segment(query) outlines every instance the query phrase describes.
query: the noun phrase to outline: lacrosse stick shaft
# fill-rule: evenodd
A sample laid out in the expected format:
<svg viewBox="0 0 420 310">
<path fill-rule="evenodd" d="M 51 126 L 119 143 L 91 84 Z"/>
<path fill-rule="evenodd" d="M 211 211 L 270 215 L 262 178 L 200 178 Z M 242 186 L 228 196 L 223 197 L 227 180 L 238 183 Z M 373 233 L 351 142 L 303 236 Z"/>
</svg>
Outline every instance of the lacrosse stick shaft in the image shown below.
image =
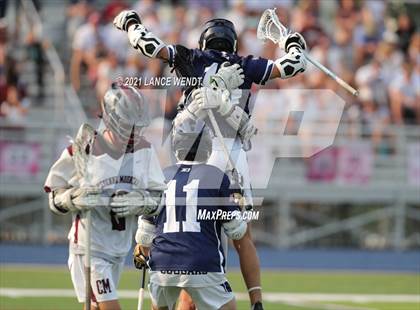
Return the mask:
<svg viewBox="0 0 420 310">
<path fill-rule="evenodd" d="M 283 48 L 284 43 L 282 43 L 287 37 L 291 33 L 289 29 L 282 24 L 279 20 L 275 12 L 276 9 L 266 9 L 260 19 L 257 29 L 257 38 L 263 40 L 269 39 L 274 43 L 279 45 Z M 358 96 L 358 91 L 352 87 L 347 83 L 330 70 L 314 59 L 305 52 L 305 58 L 311 63 L 326 74 L 354 96 Z"/>
<path fill-rule="evenodd" d="M 215 132 L 217 138 L 222 147 L 226 157 L 229 165 L 228 170 L 238 172 L 236 169 L 235 165 L 224 142 L 222 133 L 221 132 L 212 110 L 210 108 L 208 111 L 208 115 L 211 123 Z M 246 210 L 251 210 L 252 208 L 252 204 L 245 206 Z M 239 179 L 238 181 L 239 183 L 242 188 L 242 183 Z"/>
<path fill-rule="evenodd" d="M 305 54 L 305 58 L 316 67 L 322 71 L 335 81 L 341 86 L 353 95 L 358 97 L 358 91 L 352 87 L 347 83 L 330 70 L 326 67 L 311 57 L 306 53 Z"/>
<path fill-rule="evenodd" d="M 147 267 L 143 266 L 142 271 L 142 276 L 141 287 L 139 290 L 138 301 L 138 305 L 137 310 L 142 310 L 143 307 L 144 295 L 145 280 L 146 274 L 146 268 Z"/>
<path fill-rule="evenodd" d="M 235 170 L 235 165 L 231 157 L 224 141 L 223 136 L 221 132 L 212 110 L 208 108 L 208 115 L 213 128 L 217 138 L 219 142 L 222 147 L 223 151 L 224 152 L 229 165 L 228 170 Z"/>
<path fill-rule="evenodd" d="M 92 293 L 91 288 L 91 211 L 87 209 L 86 214 L 86 236 L 85 269 L 85 308 L 86 310 L 90 310 L 91 308 L 91 297 Z"/>
</svg>

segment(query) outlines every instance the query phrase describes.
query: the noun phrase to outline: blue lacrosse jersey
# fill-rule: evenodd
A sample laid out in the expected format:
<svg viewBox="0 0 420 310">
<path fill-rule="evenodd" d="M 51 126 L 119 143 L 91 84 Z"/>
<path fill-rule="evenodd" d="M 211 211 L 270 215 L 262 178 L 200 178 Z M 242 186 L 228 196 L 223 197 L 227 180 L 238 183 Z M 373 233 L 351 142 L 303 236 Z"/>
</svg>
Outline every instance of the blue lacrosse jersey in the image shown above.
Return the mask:
<svg viewBox="0 0 420 310">
<path fill-rule="evenodd" d="M 149 264 L 151 271 L 209 272 L 225 272 L 225 255 L 221 242 L 221 236 L 223 220 L 211 218 L 200 219 L 198 214 L 209 214 L 213 211 L 221 210 L 226 211 L 239 211 L 239 207 L 230 197 L 237 190 L 230 188 L 229 177 L 216 167 L 205 164 L 177 164 L 164 169 L 164 174 L 168 180 L 164 207 L 160 214 L 155 218 L 157 233 L 153 241 L 151 248 Z"/>
<path fill-rule="evenodd" d="M 250 99 L 249 89 L 251 89 L 253 83 L 264 85 L 270 77 L 274 63 L 270 60 L 252 55 L 242 56 L 232 53 L 223 52 L 215 50 L 211 50 L 189 49 L 181 45 L 168 45 L 169 57 L 168 63 L 175 71 L 178 76 L 189 77 L 203 78 L 208 69 L 215 64 L 219 67 L 222 63 L 227 62 L 231 64 L 239 64 L 242 68 L 244 72 L 244 82 L 239 88 L 247 91 L 243 91 L 243 98 L 241 106 L 248 114 L 253 110 L 249 105 L 249 97 Z M 191 92 L 192 88 L 184 88 L 185 98 Z"/>
<path fill-rule="evenodd" d="M 246 56 L 242 56 L 232 53 L 223 52 L 215 50 L 211 50 L 189 49 L 181 45 L 168 45 L 169 57 L 169 64 L 175 69 L 177 74 L 187 77 L 203 77 L 206 69 L 210 66 L 215 63 L 219 65 L 225 62 L 229 62 L 231 64 L 238 64 L 244 69 L 244 83 L 238 88 L 245 89 L 251 89 L 252 83 L 261 84 L 265 84 L 270 77 L 273 66 L 273 61 L 251 55 Z"/>
</svg>

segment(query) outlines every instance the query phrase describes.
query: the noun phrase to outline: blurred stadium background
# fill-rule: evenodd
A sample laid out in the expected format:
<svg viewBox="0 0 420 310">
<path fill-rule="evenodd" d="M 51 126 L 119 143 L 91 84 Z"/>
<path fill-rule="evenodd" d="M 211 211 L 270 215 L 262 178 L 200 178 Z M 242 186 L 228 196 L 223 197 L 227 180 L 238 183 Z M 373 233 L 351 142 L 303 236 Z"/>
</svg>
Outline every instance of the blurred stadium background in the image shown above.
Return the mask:
<svg viewBox="0 0 420 310">
<path fill-rule="evenodd" d="M 70 224 L 70 218 L 53 216 L 47 208 L 47 198 L 42 189 L 47 170 L 82 122 L 95 119 L 99 109 L 99 101 L 108 85 L 119 76 L 170 76 L 169 68 L 158 61 L 150 61 L 129 48 L 126 36 L 113 28 L 110 22 L 121 9 L 132 7 L 140 13 L 145 25 L 169 44 L 178 42 L 190 47 L 197 46 L 201 23 L 215 16 L 233 20 L 239 36 L 239 54 L 277 58 L 280 52 L 273 44 L 264 45 L 256 40 L 256 26 L 263 9 L 274 7 L 284 23 L 304 35 L 314 57 L 360 90 L 359 98 L 351 97 L 315 68 L 309 67 L 306 73 L 290 80 L 275 80 L 259 89 L 332 89 L 346 102 L 338 133 L 332 146 L 308 159 L 277 158 L 267 189 L 257 189 L 256 195 L 264 198 L 260 219 L 252 224 L 263 270 L 263 287 L 274 294 L 268 309 L 419 309 L 420 279 L 420 86 L 420 5 L 418 1 L 343 0 L 185 1 L 129 1 L 1 0 L 0 7 L 0 309 L 75 309 L 75 302 L 65 293 L 45 296 L 39 292 L 23 294 L 6 289 L 40 288 L 71 288 L 70 280 L 64 269 L 67 254 L 66 237 Z M 181 90 L 174 87 L 167 89 L 166 104 L 156 103 L 153 109 L 164 118 L 155 119 L 155 124 L 168 123 L 174 117 Z M 277 157 L 279 150 L 285 148 L 274 130 L 264 138 L 272 142 L 259 151 L 268 156 L 258 162 L 260 166 Z M 294 119 L 278 113 L 257 122 L 257 126 L 269 127 L 287 117 L 292 124 Z M 123 279 L 123 288 L 134 290 L 137 286 L 136 273 L 129 268 Z M 381 299 L 333 298 L 339 294 L 381 294 Z M 301 105 L 316 114 L 324 112 L 315 100 L 303 100 Z M 233 288 L 244 293 L 244 287 L 236 270 L 232 274 Z M 232 249 L 229 261 L 233 271 L 238 268 L 238 261 Z M 384 297 L 399 293 L 393 302 Z M 247 308 L 244 300 L 238 309 Z M 310 294 L 325 293 L 324 298 Z M 134 308 L 134 301 L 125 305 Z"/>
</svg>

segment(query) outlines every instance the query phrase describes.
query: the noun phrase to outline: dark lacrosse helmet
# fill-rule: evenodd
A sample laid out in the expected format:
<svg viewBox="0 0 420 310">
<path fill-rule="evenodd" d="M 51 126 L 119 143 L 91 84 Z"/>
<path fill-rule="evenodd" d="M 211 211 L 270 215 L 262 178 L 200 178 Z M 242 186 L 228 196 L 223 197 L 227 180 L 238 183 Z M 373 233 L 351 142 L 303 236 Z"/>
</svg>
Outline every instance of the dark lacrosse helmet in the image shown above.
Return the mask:
<svg viewBox="0 0 420 310">
<path fill-rule="evenodd" d="M 234 25 L 231 21 L 225 19 L 219 18 L 207 21 L 204 26 L 204 29 L 201 34 L 199 42 L 199 48 L 202 50 L 212 49 L 225 52 L 232 53 L 236 53 L 237 49 L 237 35 L 235 30 Z"/>
<path fill-rule="evenodd" d="M 119 86 L 116 84 L 112 84 L 111 88 L 106 92 L 101 103 L 102 117 L 106 127 L 110 130 L 122 141 L 135 144 L 141 140 L 143 128 L 147 127 L 150 123 L 150 120 L 147 103 L 145 99 L 138 90 L 131 86 Z"/>
<path fill-rule="evenodd" d="M 196 121 L 191 119 L 185 121 L 173 128 L 172 135 L 172 148 L 178 161 L 191 161 L 206 162 L 210 156 L 212 149 L 212 139 L 209 130 L 203 121 Z"/>
</svg>

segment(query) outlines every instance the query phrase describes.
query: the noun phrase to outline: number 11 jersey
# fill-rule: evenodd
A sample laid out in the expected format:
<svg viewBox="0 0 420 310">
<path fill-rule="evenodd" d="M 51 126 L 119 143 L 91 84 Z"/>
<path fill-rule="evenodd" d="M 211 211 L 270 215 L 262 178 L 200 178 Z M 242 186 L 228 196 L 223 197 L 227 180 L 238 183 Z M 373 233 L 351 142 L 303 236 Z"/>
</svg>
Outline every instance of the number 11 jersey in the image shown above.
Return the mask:
<svg viewBox="0 0 420 310">
<path fill-rule="evenodd" d="M 157 234 L 153 241 L 151 248 L 149 265 L 151 269 L 151 281 L 161 285 L 190 286 L 204 286 L 218 282 L 223 283 L 225 271 L 225 252 L 222 246 L 222 225 L 226 218 L 222 218 L 222 214 L 227 214 L 240 210 L 230 197 L 235 190 L 230 188 L 229 177 L 216 167 L 204 164 L 186 162 L 166 168 L 164 172 L 167 182 L 165 205 L 161 213 L 156 217 Z M 208 282 L 204 283 L 206 276 Z"/>
</svg>

